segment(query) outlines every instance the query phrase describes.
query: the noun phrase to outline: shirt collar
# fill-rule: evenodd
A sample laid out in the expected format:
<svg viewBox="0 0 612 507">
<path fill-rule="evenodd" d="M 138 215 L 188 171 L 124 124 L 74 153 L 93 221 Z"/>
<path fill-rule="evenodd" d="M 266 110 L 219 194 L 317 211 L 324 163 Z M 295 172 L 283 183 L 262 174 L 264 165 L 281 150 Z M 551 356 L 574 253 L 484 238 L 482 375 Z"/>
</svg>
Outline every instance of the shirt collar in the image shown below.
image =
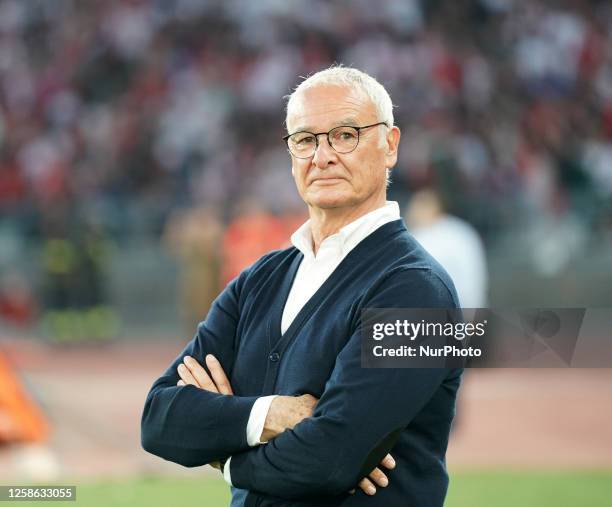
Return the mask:
<svg viewBox="0 0 612 507">
<path fill-rule="evenodd" d="M 330 236 L 324 240 L 321 246 L 330 241 L 339 242 L 342 257 L 346 255 L 366 237 L 379 227 L 386 223 L 400 218 L 400 210 L 397 201 L 386 201 L 385 205 L 362 216 L 341 228 L 337 233 Z M 305 257 L 314 257 L 312 245 L 312 236 L 310 224 L 311 220 L 308 220 L 297 229 L 291 236 L 291 241 L 294 246 L 303 253 Z"/>
</svg>

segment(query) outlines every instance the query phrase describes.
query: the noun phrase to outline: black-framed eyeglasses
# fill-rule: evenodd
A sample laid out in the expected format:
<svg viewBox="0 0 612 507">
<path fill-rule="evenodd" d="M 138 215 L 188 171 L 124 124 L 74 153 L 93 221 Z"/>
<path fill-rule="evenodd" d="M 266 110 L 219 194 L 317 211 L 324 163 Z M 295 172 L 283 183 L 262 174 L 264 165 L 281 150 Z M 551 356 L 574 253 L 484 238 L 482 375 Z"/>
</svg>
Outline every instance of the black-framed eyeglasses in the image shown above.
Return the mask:
<svg viewBox="0 0 612 507">
<path fill-rule="evenodd" d="M 297 158 L 309 158 L 313 156 L 319 145 L 319 135 L 326 135 L 329 145 L 337 152 L 343 154 L 349 153 L 356 149 L 359 143 L 360 133 L 362 130 L 381 125 L 388 126 L 386 122 L 379 122 L 373 124 L 359 127 L 346 125 L 336 127 L 327 132 L 314 133 L 305 131 L 301 131 L 286 135 L 282 138 L 286 143 L 291 154 Z"/>
</svg>

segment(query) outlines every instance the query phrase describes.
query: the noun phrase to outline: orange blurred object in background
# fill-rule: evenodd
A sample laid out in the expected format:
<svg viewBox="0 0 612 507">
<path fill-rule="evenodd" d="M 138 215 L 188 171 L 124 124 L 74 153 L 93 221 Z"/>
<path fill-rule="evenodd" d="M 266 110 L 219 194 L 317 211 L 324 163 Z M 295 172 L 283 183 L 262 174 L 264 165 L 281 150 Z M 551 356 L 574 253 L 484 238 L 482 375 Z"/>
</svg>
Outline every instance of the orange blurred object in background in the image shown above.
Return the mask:
<svg viewBox="0 0 612 507">
<path fill-rule="evenodd" d="M 50 431 L 49 425 L 44 415 L 29 395 L 6 358 L 0 353 L 0 443 L 25 442 L 31 443 L 47 441 Z"/>
</svg>

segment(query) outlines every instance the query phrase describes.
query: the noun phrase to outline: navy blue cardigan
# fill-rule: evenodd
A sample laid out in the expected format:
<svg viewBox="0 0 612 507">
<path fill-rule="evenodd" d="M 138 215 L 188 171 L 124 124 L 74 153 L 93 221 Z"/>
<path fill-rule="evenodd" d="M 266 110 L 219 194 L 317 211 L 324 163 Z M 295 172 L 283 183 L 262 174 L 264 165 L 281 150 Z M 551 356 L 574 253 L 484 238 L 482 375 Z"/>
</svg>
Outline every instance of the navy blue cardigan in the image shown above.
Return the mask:
<svg viewBox="0 0 612 507">
<path fill-rule="evenodd" d="M 363 307 L 381 308 L 458 307 L 454 286 L 445 271 L 413 239 L 400 219 L 383 225 L 356 246 L 305 305 L 283 335 L 280 330 L 283 308 L 303 255 L 295 248 L 272 252 L 241 273 L 220 294 L 193 339 L 149 391 L 142 418 L 142 445 L 147 451 L 185 466 L 198 466 L 232 456 L 230 468 L 233 486 L 249 491 L 248 496 L 235 491 L 235 500 L 246 497 L 245 505 L 344 505 L 442 507 L 448 484 L 445 455 L 462 370 L 454 369 L 361 369 L 360 364 L 360 318 Z M 249 448 L 246 438 L 246 427 L 252 405 L 259 396 L 272 394 L 299 395 L 307 392 L 320 399 L 313 415 L 265 445 Z M 187 353 L 202 363 L 207 352 L 217 356 L 230 380 L 235 396 L 220 395 L 189 386 L 177 387 L 177 366 Z M 390 448 L 398 466 L 388 473 L 389 485 L 370 498 L 359 490 L 353 495 L 346 494 Z"/>
</svg>

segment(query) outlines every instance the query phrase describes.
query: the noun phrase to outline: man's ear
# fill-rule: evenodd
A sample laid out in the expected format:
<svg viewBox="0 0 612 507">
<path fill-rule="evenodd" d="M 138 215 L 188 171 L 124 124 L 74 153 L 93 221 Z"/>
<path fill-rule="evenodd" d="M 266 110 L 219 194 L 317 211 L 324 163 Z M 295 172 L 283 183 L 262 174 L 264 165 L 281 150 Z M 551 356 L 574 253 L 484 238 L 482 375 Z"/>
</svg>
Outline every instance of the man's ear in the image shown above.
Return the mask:
<svg viewBox="0 0 612 507">
<path fill-rule="evenodd" d="M 399 143 L 401 135 L 400 129 L 396 126 L 392 126 L 388 131 L 386 137 L 386 143 L 385 166 L 389 169 L 394 167 L 397 161 L 397 155 Z"/>
</svg>

